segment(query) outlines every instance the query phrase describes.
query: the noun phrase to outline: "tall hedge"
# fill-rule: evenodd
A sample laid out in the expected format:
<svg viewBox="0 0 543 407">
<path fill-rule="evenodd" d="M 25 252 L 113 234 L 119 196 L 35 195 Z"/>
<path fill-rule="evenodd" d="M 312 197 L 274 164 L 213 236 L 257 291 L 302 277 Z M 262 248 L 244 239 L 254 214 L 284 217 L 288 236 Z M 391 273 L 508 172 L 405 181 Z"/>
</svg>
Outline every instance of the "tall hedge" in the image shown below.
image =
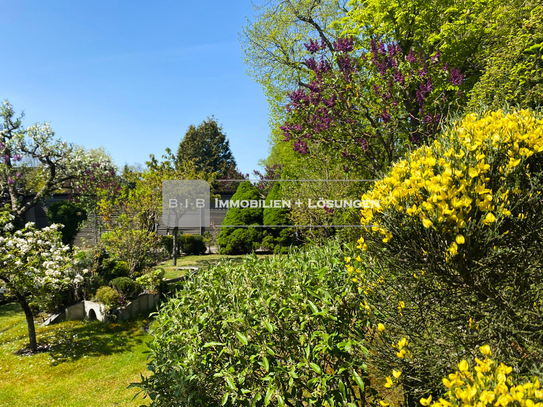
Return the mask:
<svg viewBox="0 0 543 407">
<path fill-rule="evenodd" d="M 221 228 L 218 238 L 218 242 L 221 254 L 242 254 L 249 253 L 259 248 L 262 240 L 262 232 L 261 228 L 248 228 L 244 227 L 238 228 L 226 228 Z M 263 221 L 263 209 L 258 207 L 254 208 L 234 208 L 230 207 L 222 225 L 256 225 L 261 226 Z M 260 195 L 258 189 L 247 181 L 240 184 L 236 192 L 231 199 L 231 202 L 237 202 L 256 200 L 260 200 Z"/>
<path fill-rule="evenodd" d="M 62 238 L 62 242 L 67 245 L 73 245 L 76 236 L 83 224 L 83 223 L 87 218 L 87 213 L 81 204 L 68 201 L 59 201 L 51 204 L 47 209 L 46 215 L 49 223 L 53 224 L 55 223 L 65 225 L 61 230 Z"/>
<path fill-rule="evenodd" d="M 289 208 L 285 208 L 281 207 L 277 208 L 273 207 L 268 208 L 268 206 L 273 206 L 273 202 L 281 199 L 281 184 L 276 183 L 270 191 L 266 199 L 266 207 L 263 213 L 263 225 L 293 225 L 288 216 L 290 211 Z M 262 247 L 272 251 L 275 253 L 286 253 L 289 246 L 294 242 L 292 237 L 293 231 L 291 227 L 274 227 L 272 228 L 265 228 L 263 234 Z"/>
</svg>

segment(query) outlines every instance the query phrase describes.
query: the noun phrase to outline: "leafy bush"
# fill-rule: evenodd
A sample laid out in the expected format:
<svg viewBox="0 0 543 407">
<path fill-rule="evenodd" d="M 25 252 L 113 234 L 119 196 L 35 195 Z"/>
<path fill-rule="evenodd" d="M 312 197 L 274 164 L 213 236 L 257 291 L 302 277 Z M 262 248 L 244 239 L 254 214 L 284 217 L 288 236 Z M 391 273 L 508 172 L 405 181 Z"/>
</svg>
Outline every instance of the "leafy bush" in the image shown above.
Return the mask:
<svg viewBox="0 0 543 407">
<path fill-rule="evenodd" d="M 362 210 L 362 224 L 370 225 L 358 245 L 366 251 L 367 270 L 354 278 L 361 280 L 361 289 L 375 308 L 374 324 L 381 323 L 387 328 L 374 346 L 374 362 L 385 375 L 392 368 L 403 371 L 401 382 L 406 395 L 406 405 L 416 405 L 420 397 L 439 394 L 443 375 L 480 344 L 487 343 L 498 351 L 500 359 L 521 373 L 527 372 L 533 364 L 543 362 L 541 327 L 543 323 L 543 288 L 541 281 L 543 230 L 543 122 L 526 110 L 506 114 L 493 112 L 480 117 L 469 115 L 462 121 L 452 126 L 430 146 L 420 148 L 393 166 L 390 173 L 362 198 L 380 201 L 380 208 Z M 399 343 L 404 336 L 409 343 L 409 355 L 389 345 Z M 348 272 L 355 273 L 356 266 L 349 263 Z"/>
<path fill-rule="evenodd" d="M 111 309 L 119 306 L 120 302 L 120 295 L 117 291 L 112 288 L 107 286 L 103 286 L 98 289 L 96 293 L 96 300 L 104 304 L 107 309 Z"/>
<path fill-rule="evenodd" d="M 260 247 L 260 243 L 262 239 L 262 232 L 257 228 L 234 228 L 222 227 L 218 239 L 221 254 L 241 254 L 248 253 Z M 262 225 L 263 215 L 261 208 L 242 208 L 230 207 L 222 225 Z M 239 202 L 244 201 L 259 200 L 260 196 L 257 188 L 253 186 L 250 182 L 247 181 L 240 184 L 236 192 L 231 199 L 231 202 Z"/>
<path fill-rule="evenodd" d="M 84 222 L 87 218 L 87 214 L 82 205 L 68 201 L 59 201 L 51 204 L 47 209 L 47 214 L 46 212 L 47 219 L 50 224 L 56 224 L 54 223 L 65 225 L 60 231 L 62 235 L 62 242 L 67 245 L 73 245 L 76 236 Z"/>
<path fill-rule="evenodd" d="M 153 269 L 144 274 L 136 279 L 136 283 L 140 288 L 149 292 L 156 292 L 160 288 L 162 280 L 164 276 L 165 272 L 161 267 L 157 269 Z"/>
<path fill-rule="evenodd" d="M 273 206 L 273 201 L 281 199 L 281 185 L 276 182 L 266 198 L 266 207 L 263 213 L 263 225 L 291 225 L 292 223 L 288 216 L 289 212 L 289 208 L 268 208 L 268 206 Z M 293 244 L 292 232 L 292 228 L 286 227 L 281 228 L 266 228 L 263 234 L 262 247 L 272 251 L 275 253 L 288 253 L 288 247 Z"/>
<path fill-rule="evenodd" d="M 153 401 L 151 406 L 245 406 L 344 405 L 348 402 L 365 405 L 371 394 L 365 364 L 367 351 L 364 346 L 367 320 L 365 310 L 361 309 L 356 286 L 342 270 L 343 258 L 338 244 L 304 253 L 297 253 L 259 260 L 255 255 L 247 256 L 242 264 L 223 262 L 196 275 L 187 281 L 177 296 L 162 307 L 157 317 L 149 369 L 154 373 L 135 386 L 140 387 Z"/>
<path fill-rule="evenodd" d="M 125 297 L 130 297 L 135 292 L 136 286 L 135 281 L 128 277 L 118 277 L 110 282 L 111 286 L 117 289 L 117 291 Z"/>
<path fill-rule="evenodd" d="M 207 249 L 204 242 L 204 237 L 199 235 L 184 234 L 179 237 L 180 247 L 183 252 L 188 255 L 200 255 L 205 253 Z"/>
</svg>

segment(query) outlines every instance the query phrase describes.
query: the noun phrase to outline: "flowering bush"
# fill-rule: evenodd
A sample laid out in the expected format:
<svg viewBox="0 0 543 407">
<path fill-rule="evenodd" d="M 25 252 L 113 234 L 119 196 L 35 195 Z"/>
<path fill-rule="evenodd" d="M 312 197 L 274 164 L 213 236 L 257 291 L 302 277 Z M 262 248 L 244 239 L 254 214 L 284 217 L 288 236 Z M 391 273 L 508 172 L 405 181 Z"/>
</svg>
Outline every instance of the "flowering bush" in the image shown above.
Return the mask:
<svg viewBox="0 0 543 407">
<path fill-rule="evenodd" d="M 32 300 L 39 302 L 47 301 L 49 297 L 57 295 L 60 291 L 70 286 L 79 284 L 83 281 L 83 277 L 75 272 L 72 266 L 72 261 L 68 246 L 63 245 L 58 229 L 60 225 L 55 225 L 39 230 L 35 229 L 33 223 L 27 223 L 23 229 L 12 233 L 13 226 L 11 222 L 15 218 L 7 211 L 1 211 L 0 216 L 0 229 L 4 231 L 0 233 L 0 285 L 4 286 L 10 294 L 14 295 L 26 314 L 31 349 L 35 350 L 37 346 L 32 313 L 29 304 Z"/>
<path fill-rule="evenodd" d="M 359 274 L 351 263 L 349 270 L 374 308 L 374 324 L 382 323 L 387 328 L 374 343 L 377 356 L 374 361 L 383 374 L 393 367 L 404 372 L 400 380 L 406 395 L 406 405 L 413 405 L 420 397 L 439 392 L 441 376 L 480 343 L 488 343 L 496 349 L 501 359 L 520 372 L 526 372 L 532 364 L 543 362 L 542 344 L 539 334 L 543 320 L 541 275 L 543 232 L 543 121 L 529 111 L 515 111 L 510 113 L 490 112 L 481 117 L 471 114 L 449 128 L 429 146 L 422 147 L 395 164 L 390 173 L 362 198 L 379 200 L 380 208 L 362 210 L 362 223 L 367 226 L 358 247 L 366 251 L 364 261 L 370 265 Z M 398 343 L 404 336 L 409 342 L 409 354 L 398 355 L 398 348 L 391 348 L 389 343 Z"/>
</svg>

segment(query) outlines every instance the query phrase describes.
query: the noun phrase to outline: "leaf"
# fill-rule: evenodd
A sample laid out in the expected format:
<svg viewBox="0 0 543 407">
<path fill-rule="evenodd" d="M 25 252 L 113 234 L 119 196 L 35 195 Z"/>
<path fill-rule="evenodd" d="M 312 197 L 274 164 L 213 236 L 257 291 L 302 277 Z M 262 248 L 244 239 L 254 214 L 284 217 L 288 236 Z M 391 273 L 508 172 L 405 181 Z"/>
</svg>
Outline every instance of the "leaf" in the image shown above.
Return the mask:
<svg viewBox="0 0 543 407">
<path fill-rule="evenodd" d="M 225 393 L 222 399 L 222 401 L 221 405 L 223 405 L 223 406 L 227 403 L 229 395 L 229 393 Z"/>
<path fill-rule="evenodd" d="M 311 361 L 310 366 L 316 373 L 320 375 L 322 372 L 320 367 L 316 364 L 312 362 Z"/>
<path fill-rule="evenodd" d="M 284 407 L 285 404 L 283 399 L 281 395 L 278 394 L 277 396 L 278 402 L 278 406 L 280 407 Z"/>
<path fill-rule="evenodd" d="M 353 377 L 360 390 L 360 391 L 364 391 L 365 386 L 364 385 L 363 381 L 360 377 L 356 371 L 354 372 L 353 373 Z"/>
<path fill-rule="evenodd" d="M 318 313 L 319 311 L 315 304 L 312 301 L 308 300 L 308 302 L 313 312 L 314 313 Z"/>
<path fill-rule="evenodd" d="M 236 334 L 238 338 L 243 345 L 248 345 L 248 340 L 246 336 L 239 332 L 236 332 Z"/>
<path fill-rule="evenodd" d="M 212 346 L 224 346 L 224 343 L 218 342 L 209 342 L 205 344 L 204 343 L 203 348 L 204 348 Z"/>
<path fill-rule="evenodd" d="M 269 362 L 265 355 L 263 358 L 264 369 L 265 367 L 266 372 L 269 372 Z"/>
<path fill-rule="evenodd" d="M 265 398 L 264 402 L 265 406 L 268 406 L 270 402 L 271 398 L 273 394 L 273 388 L 268 388 Z"/>
<path fill-rule="evenodd" d="M 264 320 L 263 322 L 265 326 L 270 333 L 273 333 L 273 327 L 271 323 L 267 320 Z"/>
</svg>

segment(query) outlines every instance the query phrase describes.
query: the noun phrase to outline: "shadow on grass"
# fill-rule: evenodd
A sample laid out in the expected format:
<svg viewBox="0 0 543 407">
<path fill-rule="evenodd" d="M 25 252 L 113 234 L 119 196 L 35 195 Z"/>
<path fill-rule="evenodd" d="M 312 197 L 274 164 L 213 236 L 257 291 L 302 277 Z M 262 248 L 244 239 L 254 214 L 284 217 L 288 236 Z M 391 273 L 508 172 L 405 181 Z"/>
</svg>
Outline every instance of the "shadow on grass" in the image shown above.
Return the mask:
<svg viewBox="0 0 543 407">
<path fill-rule="evenodd" d="M 129 351 L 137 345 L 141 344 L 144 340 L 142 327 L 148 321 L 141 318 L 129 322 L 105 324 L 98 321 L 85 321 L 82 325 L 72 326 L 62 326 L 65 324 L 60 324 L 57 329 L 45 332 L 40 335 L 38 339 L 40 343 L 51 345 L 50 346 L 49 352 L 53 360 L 51 365 L 56 365 L 67 362 L 72 362 L 87 357 L 96 357 L 110 355 Z"/>
<path fill-rule="evenodd" d="M 8 318 L 15 317 L 17 314 L 22 313 L 22 309 L 19 304 L 14 302 L 15 303 L 10 303 L 3 305 L 0 306 L 0 318 Z"/>
</svg>

